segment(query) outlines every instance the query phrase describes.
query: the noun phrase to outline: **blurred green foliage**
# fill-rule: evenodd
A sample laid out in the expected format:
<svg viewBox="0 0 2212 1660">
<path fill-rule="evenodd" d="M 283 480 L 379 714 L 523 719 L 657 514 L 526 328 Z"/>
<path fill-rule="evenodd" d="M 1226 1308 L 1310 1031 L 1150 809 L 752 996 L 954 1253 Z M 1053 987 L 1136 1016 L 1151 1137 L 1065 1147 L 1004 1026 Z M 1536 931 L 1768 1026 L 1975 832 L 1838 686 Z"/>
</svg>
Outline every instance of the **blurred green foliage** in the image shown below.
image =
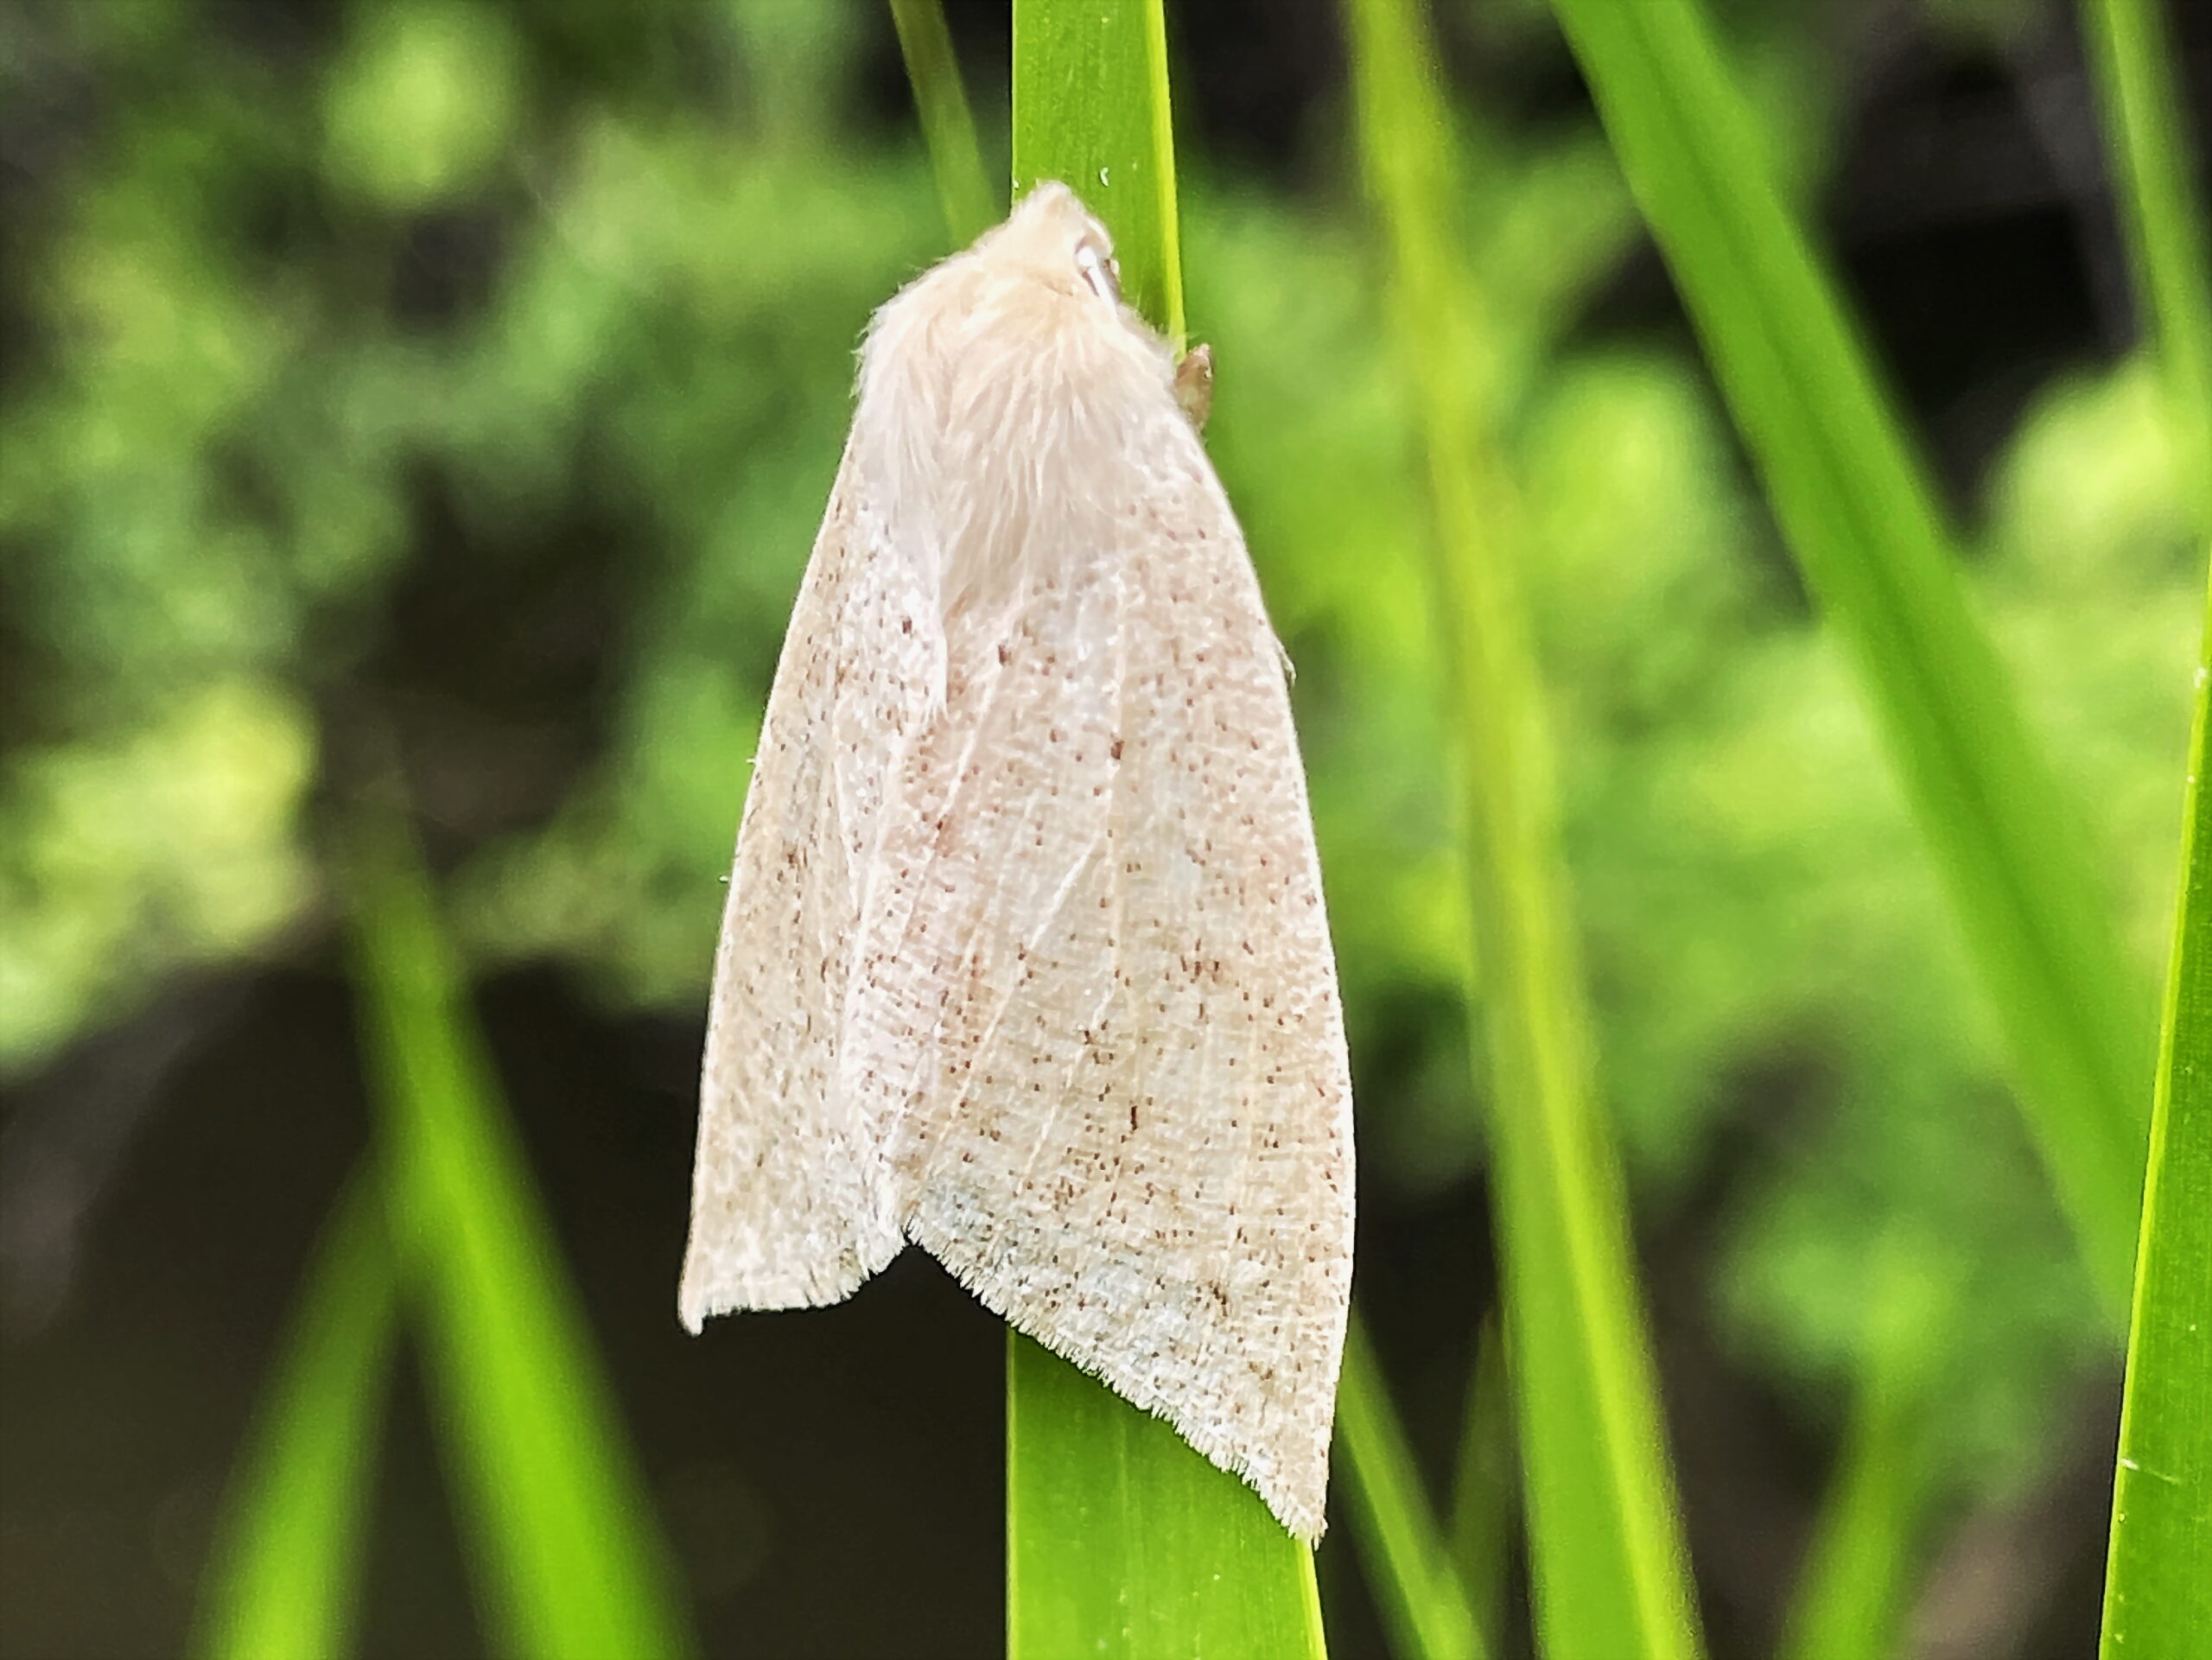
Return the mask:
<svg viewBox="0 0 2212 1660">
<path fill-rule="evenodd" d="M 549 811 L 482 814 L 457 880 L 471 944 L 486 960 L 558 957 L 616 1004 L 697 1008 L 762 697 L 847 419 L 851 348 L 871 308 L 939 249 L 939 205 L 918 137 L 849 118 L 864 10 L 794 3 L 358 6 L 320 35 L 254 31 L 175 0 L 10 20 L 0 94 L 37 127 L 53 63 L 86 67 L 118 94 L 52 153 L 10 258 L 31 328 L 0 413 L 0 525 L 10 696 L 0 778 L 0 1069 L 20 1075 L 176 974 L 269 957 L 324 908 L 308 816 L 335 721 L 375 690 L 404 584 L 533 578 L 569 525 L 590 525 L 610 602 L 588 756 Z M 1848 674 L 1811 623 L 1685 339 L 1578 333 L 1581 311 L 1637 238 L 1631 206 L 1592 127 L 1508 130 L 1462 111 L 1481 331 L 1465 348 L 1522 485 L 1541 564 L 1531 573 L 1606 1078 L 1647 1215 L 1662 1218 L 1736 1126 L 1716 1299 L 1739 1348 L 1821 1402 L 1859 1369 L 1864 1264 L 1903 1226 L 1963 1288 L 1946 1339 L 1946 1451 L 1958 1473 L 2002 1485 L 2033 1460 L 2054 1386 L 2108 1341 L 2000 1079 L 1991 1027 Z M 1347 144 L 1329 133 L 1330 181 L 1317 200 L 1185 168 L 1189 321 L 1221 366 L 1210 437 L 1292 655 L 1359 1073 L 1367 1180 L 1433 1190 L 1476 1168 L 1458 1002 L 1464 980 L 1433 626 L 1418 577 L 1424 510 Z M 2098 849 L 2148 975 L 2163 950 L 2197 582 L 2176 439 L 2145 373 L 2135 365 L 2061 374 L 2039 394 L 1980 504 L 1975 595 L 2071 785 L 2099 810 Z M 1815 159 L 1817 132 L 1778 145 Z"/>
</svg>

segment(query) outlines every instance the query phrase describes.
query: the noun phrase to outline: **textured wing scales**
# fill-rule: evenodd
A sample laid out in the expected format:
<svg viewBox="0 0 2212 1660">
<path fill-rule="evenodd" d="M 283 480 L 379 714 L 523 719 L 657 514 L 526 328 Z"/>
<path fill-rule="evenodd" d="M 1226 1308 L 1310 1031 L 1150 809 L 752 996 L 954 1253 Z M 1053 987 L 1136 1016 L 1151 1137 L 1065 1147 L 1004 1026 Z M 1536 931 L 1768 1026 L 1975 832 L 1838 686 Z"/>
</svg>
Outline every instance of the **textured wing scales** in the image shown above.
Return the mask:
<svg viewBox="0 0 2212 1660">
<path fill-rule="evenodd" d="M 779 659 L 741 826 L 718 949 L 704 1061 L 690 1235 L 679 1293 L 680 1315 L 694 1332 L 712 1313 L 834 1302 L 887 1262 L 904 1243 L 884 1145 L 886 1127 L 838 1083 L 858 923 L 885 814 L 885 795 L 942 679 L 942 636 L 934 601 L 911 557 L 893 547 L 861 491 L 849 452 L 834 488 Z"/>
<path fill-rule="evenodd" d="M 984 606 L 948 625 L 947 716 L 916 745 L 880 850 L 885 886 L 867 907 L 855 1011 L 862 1031 L 847 1075 L 887 1121 L 900 1224 L 992 1307 L 1146 1409 L 1166 1415 L 1201 1453 L 1251 1481 L 1288 1527 L 1309 1539 L 1320 1532 L 1337 1368 L 1348 1301 L 1352 1207 L 1349 1077 L 1307 805 L 1278 654 L 1240 534 L 1190 429 L 1169 405 L 1174 431 L 1130 448 L 1173 464 L 1129 469 L 1098 544 L 996 609 Z"/>
</svg>

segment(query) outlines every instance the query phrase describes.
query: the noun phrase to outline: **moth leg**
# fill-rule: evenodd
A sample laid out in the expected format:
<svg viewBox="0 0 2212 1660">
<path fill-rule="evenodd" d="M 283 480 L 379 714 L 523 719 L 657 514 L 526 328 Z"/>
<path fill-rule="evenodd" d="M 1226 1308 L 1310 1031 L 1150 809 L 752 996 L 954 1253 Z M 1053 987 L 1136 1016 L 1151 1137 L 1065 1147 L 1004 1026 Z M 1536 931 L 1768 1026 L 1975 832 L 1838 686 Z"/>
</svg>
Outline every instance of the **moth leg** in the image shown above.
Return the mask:
<svg viewBox="0 0 2212 1660">
<path fill-rule="evenodd" d="M 1199 344 L 1180 358 L 1174 371 L 1173 384 L 1177 403 L 1196 429 L 1203 430 L 1210 414 L 1213 394 L 1214 375 L 1213 358 L 1210 345 Z"/>
</svg>

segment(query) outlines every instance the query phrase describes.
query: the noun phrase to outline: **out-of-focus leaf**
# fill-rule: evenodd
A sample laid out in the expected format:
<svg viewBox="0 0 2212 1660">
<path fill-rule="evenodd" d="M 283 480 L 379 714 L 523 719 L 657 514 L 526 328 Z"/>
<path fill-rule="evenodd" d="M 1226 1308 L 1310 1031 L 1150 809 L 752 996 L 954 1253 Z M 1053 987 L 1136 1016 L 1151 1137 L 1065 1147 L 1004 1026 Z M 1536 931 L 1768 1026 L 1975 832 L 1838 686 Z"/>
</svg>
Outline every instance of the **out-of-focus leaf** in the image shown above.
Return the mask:
<svg viewBox="0 0 2212 1660">
<path fill-rule="evenodd" d="M 0 1078 L 23 1072 L 53 1053 L 88 1020 L 108 1017 L 137 999 L 156 976 L 249 957 L 294 921 L 312 899 L 313 870 L 295 840 L 298 814 L 314 779 L 313 722 L 301 701 L 260 678 L 178 689 L 154 720 L 92 740 L 15 750 L 0 773 Z"/>
<path fill-rule="evenodd" d="M 1356 1535 L 1398 1660 L 1478 1660 L 1488 1652 L 1453 1563 L 1446 1550 L 1410 1448 L 1389 1405 L 1387 1386 L 1363 1325 L 1356 1320 L 1348 1333 L 1338 1411 L 1337 1446 Z"/>
<path fill-rule="evenodd" d="M 2024 1108 L 2094 1276 L 2115 1310 L 2123 1304 L 2140 1187 L 2143 1122 L 2139 1084 L 2147 1048 L 2138 989 L 2073 819 L 1961 585 L 1955 547 L 1827 276 L 1776 182 L 1769 152 L 1723 67 L 1708 19 L 1695 3 L 1646 5 L 1639 0 L 1554 0 L 1632 188 L 1664 252 L 1812 590 L 1849 647 L 2010 1046 Z"/>
<path fill-rule="evenodd" d="M 1785 1660 L 1886 1660 L 1894 1654 L 1917 1585 L 1931 1504 L 1941 1471 L 1926 1445 L 1931 1396 L 1957 1288 L 1929 1268 L 1920 1242 L 1900 1233 L 1869 1273 L 1866 1301 L 1869 1326 L 1865 1363 L 1848 1428 L 1795 1595 L 1782 1654 Z"/>
<path fill-rule="evenodd" d="M 1360 148 L 1391 256 L 1395 318 L 1420 415 L 1436 524 L 1438 610 L 1452 647 L 1464 801 L 1459 823 L 1475 961 L 1480 965 L 1492 1110 L 1488 1119 L 1540 1641 L 1552 1660 L 1687 1660 L 1700 1650 L 1617 1153 L 1600 1106 L 1571 885 L 1560 844 L 1548 713 L 1516 568 L 1519 532 L 1474 393 L 1455 377 L 1465 283 L 1446 242 L 1451 138 L 1431 51 L 1406 0 L 1355 0 L 1349 9 Z"/>
<path fill-rule="evenodd" d="M 950 236 L 956 246 L 971 241 L 999 217 L 985 173 L 976 130 L 940 0 L 891 0 L 891 8 L 929 153 Z"/>
<path fill-rule="evenodd" d="M 1460 1424 L 1460 1438 L 1449 1515 L 1448 1549 L 1484 1649 L 1497 1650 L 1506 1609 L 1515 1491 L 1510 1381 L 1499 1321 L 1486 1317 L 1478 1330 Z"/>
<path fill-rule="evenodd" d="M 375 1489 L 373 1472 L 397 1325 L 398 1288 L 381 1188 L 373 1168 L 357 1176 L 331 1212 L 239 1472 L 206 1587 L 195 1652 L 206 1660 L 331 1660 L 350 1650 L 366 1514 Z"/>
<path fill-rule="evenodd" d="M 2190 161 L 2203 153 L 2192 141 L 2175 73 L 2182 60 L 2164 22 L 2163 0 L 2083 0 L 2082 9 L 2089 56 L 2101 87 L 2109 144 L 2120 162 L 2126 188 L 2119 194 L 2137 290 L 2153 339 L 2186 462 L 2200 533 L 2212 535 L 2212 253 L 2207 252 L 2205 224 L 2192 194 Z"/>
<path fill-rule="evenodd" d="M 333 73 L 326 99 L 327 156 L 333 175 L 381 207 L 396 211 L 417 211 L 437 205 L 478 182 L 509 144 L 519 101 L 518 46 L 499 9 L 458 0 L 397 0 L 354 13 L 356 23 Z"/>
<path fill-rule="evenodd" d="M 658 1660 L 694 1653 L 696 1646 L 646 1494 L 467 1005 L 464 984 L 415 845 L 396 823 L 371 818 L 355 842 L 351 878 L 364 1043 L 382 1122 L 392 1229 L 420 1303 L 433 1398 L 492 1626 L 505 1650 L 523 1660 Z"/>
</svg>

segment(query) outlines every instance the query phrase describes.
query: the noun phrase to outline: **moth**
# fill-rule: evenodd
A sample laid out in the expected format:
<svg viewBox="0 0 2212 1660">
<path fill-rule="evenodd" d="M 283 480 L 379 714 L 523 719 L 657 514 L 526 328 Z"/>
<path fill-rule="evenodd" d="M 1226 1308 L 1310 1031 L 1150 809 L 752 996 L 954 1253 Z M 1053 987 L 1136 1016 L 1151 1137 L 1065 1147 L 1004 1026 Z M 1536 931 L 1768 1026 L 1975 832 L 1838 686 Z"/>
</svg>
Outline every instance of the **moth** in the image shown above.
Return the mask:
<svg viewBox="0 0 2212 1660">
<path fill-rule="evenodd" d="M 1121 298 L 1110 239 L 1069 188 L 1043 183 L 978 242 L 922 274 L 877 311 L 861 351 L 855 418 L 777 669 L 741 827 L 715 962 L 680 1317 L 696 1332 L 709 1314 L 839 1301 L 914 1241 L 997 1313 L 1175 1428 L 1205 1457 L 1248 1481 L 1294 1535 L 1319 1537 L 1351 1269 L 1354 1202 L 1351 1092 L 1338 989 L 1282 655 L 1236 521 L 1184 404 L 1173 351 Z"/>
</svg>

